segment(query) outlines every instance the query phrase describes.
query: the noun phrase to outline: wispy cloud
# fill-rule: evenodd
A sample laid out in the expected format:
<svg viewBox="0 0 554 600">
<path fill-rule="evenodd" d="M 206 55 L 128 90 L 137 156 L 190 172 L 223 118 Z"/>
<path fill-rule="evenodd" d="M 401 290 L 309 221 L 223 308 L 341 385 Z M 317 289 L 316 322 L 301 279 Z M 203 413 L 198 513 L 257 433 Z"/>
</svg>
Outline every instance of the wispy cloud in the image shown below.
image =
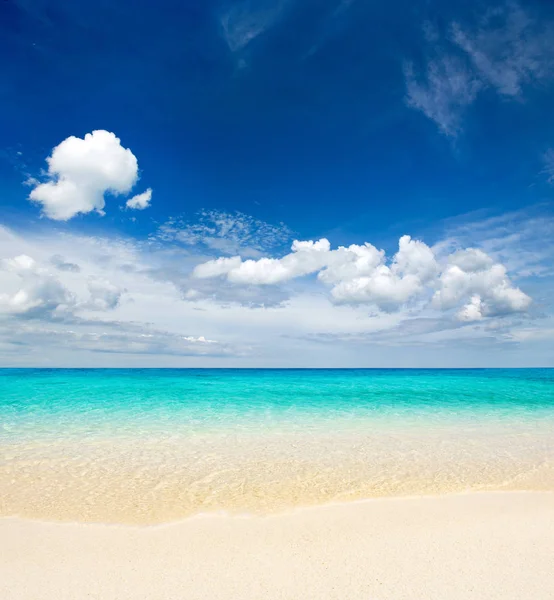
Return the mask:
<svg viewBox="0 0 554 600">
<path fill-rule="evenodd" d="M 487 11 L 475 29 L 465 28 L 460 23 L 453 23 L 451 29 L 452 40 L 468 56 L 482 80 L 495 89 L 500 94 L 511 97 L 521 96 L 525 84 L 538 82 L 552 76 L 554 64 L 554 30 L 551 23 L 538 20 L 532 17 L 515 2 L 510 2 L 506 6 Z"/>
<path fill-rule="evenodd" d="M 444 222 L 444 229 L 441 233 L 441 241 L 435 248 L 436 253 L 451 252 L 456 249 L 472 245 L 480 248 L 495 259 L 501 262 L 519 278 L 528 277 L 548 277 L 554 275 L 554 246 L 550 241 L 554 235 L 554 219 L 553 206 L 549 204 L 540 204 L 525 209 L 494 215 L 481 211 L 450 219 Z"/>
<path fill-rule="evenodd" d="M 22 354 L 25 347 L 32 353 L 37 347 L 43 352 L 48 348 L 56 348 L 61 346 L 73 352 L 89 352 L 111 354 L 139 355 L 206 356 L 226 356 L 237 352 L 233 349 L 215 340 L 209 340 L 203 337 L 186 336 L 155 328 L 148 325 L 114 321 L 108 322 L 76 321 L 71 324 L 35 322 L 20 322 L 17 327 L 0 322 L 0 344 L 17 346 Z M 7 342 L 1 339 L 7 337 Z"/>
<path fill-rule="evenodd" d="M 220 22 L 223 36 L 231 51 L 236 52 L 242 49 L 274 25 L 278 20 L 282 13 L 286 0 L 248 0 L 233 5 L 220 15 Z"/>
<path fill-rule="evenodd" d="M 408 105 L 421 111 L 438 125 L 441 131 L 448 136 L 455 136 L 461 131 L 464 112 L 477 98 L 480 92 L 490 88 L 505 98 L 519 99 L 523 97 L 526 86 L 537 85 L 554 76 L 554 27 L 552 23 L 537 19 L 513 1 L 502 6 L 488 11 L 473 25 L 465 25 L 459 22 L 452 22 L 442 34 L 427 24 L 424 28 L 424 36 L 428 45 L 428 61 L 419 73 L 411 62 L 406 65 L 405 74 L 407 93 L 406 100 Z"/>
<path fill-rule="evenodd" d="M 499 343 L 504 344 L 514 343 L 516 338 L 509 338 L 506 333 L 514 323 L 491 326 L 473 322 L 453 321 L 449 319 L 430 316 L 420 316 L 412 317 L 408 315 L 392 326 L 375 331 L 352 333 L 333 333 L 315 334 L 307 336 L 311 341 L 326 345 L 347 344 L 366 347 L 375 346 L 382 348 L 389 347 L 427 348 L 431 345 L 440 348 L 448 348 L 453 343 L 471 345 L 485 345 L 498 348 Z"/>
<path fill-rule="evenodd" d="M 430 119 L 436 123 L 444 134 L 454 136 L 460 130 L 462 116 L 466 108 L 473 103 L 483 83 L 459 57 L 446 55 L 429 60 L 425 73 L 422 77 L 417 75 L 412 63 L 406 63 L 405 68 L 405 74 L 408 106 L 421 111 Z"/>
<path fill-rule="evenodd" d="M 328 7 L 325 15 L 321 20 L 315 40 L 310 47 L 303 58 L 308 58 L 314 55 L 331 40 L 343 32 L 350 19 L 350 10 L 357 0 L 338 0 L 338 2 L 332 4 Z"/>
<path fill-rule="evenodd" d="M 549 183 L 554 184 L 554 149 L 548 149 L 543 156 L 543 161 L 544 167 L 543 172 L 547 177 Z"/>
</svg>

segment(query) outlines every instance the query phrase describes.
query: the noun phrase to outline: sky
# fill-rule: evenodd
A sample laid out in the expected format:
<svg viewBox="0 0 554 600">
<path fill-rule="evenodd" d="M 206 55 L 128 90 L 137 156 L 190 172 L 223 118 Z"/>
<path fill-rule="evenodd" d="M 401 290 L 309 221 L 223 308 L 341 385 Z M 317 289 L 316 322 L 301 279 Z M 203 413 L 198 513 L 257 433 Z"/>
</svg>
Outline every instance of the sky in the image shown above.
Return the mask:
<svg viewBox="0 0 554 600">
<path fill-rule="evenodd" d="M 160 0 L 155 4 L 141 0 L 4 0 L 0 5 L 0 179 L 0 366 L 87 367 L 494 367 L 554 366 L 554 42 L 554 3 L 538 0 L 498 2 L 462 0 L 383 3 L 364 0 L 241 0 L 233 2 Z"/>
</svg>

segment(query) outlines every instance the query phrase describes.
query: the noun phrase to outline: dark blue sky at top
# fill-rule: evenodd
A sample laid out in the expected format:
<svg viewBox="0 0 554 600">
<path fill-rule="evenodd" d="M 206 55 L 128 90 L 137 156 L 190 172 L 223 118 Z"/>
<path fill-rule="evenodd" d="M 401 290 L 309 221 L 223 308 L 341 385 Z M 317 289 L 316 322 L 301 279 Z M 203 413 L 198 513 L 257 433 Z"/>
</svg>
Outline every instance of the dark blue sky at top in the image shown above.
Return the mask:
<svg viewBox="0 0 554 600">
<path fill-rule="evenodd" d="M 192 217 L 201 208 L 243 212 L 271 222 L 285 221 L 301 238 L 329 234 L 333 243 L 385 239 L 388 233 L 415 233 L 442 219 L 486 207 L 498 213 L 551 199 L 552 191 L 541 172 L 541 156 L 554 142 L 551 84 L 529 91 L 523 101 L 506 101 L 491 93 L 484 93 L 467 112 L 463 133 L 454 141 L 441 134 L 434 123 L 405 104 L 404 61 L 424 61 L 423 23 L 428 21 L 443 29 L 453 20 L 469 22 L 490 3 L 467 1 L 386 2 L 286 0 L 271 26 L 245 46 L 232 51 L 223 34 L 221 18 L 233 4 L 207 1 L 79 0 L 2 0 L 0 7 L 0 68 L 1 202 L 4 214 L 13 220 L 37 219 L 39 210 L 27 202 L 23 173 L 38 174 L 52 148 L 71 134 L 81 137 L 94 129 L 112 130 L 137 157 L 142 175 L 137 191 L 150 187 L 155 191 L 151 208 L 138 215 L 135 224 L 114 211 L 102 220 L 94 214 L 77 218 L 67 226 L 103 225 L 142 236 L 154 221 L 183 213 Z M 524 3 L 543 18 L 554 17 L 553 2 Z M 276 3 L 239 3 L 244 12 L 272 10 Z"/>
</svg>

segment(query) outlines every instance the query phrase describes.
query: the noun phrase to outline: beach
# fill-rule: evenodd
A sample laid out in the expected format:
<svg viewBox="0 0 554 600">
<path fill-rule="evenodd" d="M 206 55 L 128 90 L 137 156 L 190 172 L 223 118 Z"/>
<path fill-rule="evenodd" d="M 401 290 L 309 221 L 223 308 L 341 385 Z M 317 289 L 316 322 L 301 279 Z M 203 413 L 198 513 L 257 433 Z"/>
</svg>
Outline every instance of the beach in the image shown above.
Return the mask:
<svg viewBox="0 0 554 600">
<path fill-rule="evenodd" d="M 0 377 L 0 596 L 1 600 L 153 599 L 158 600 L 296 599 L 403 600 L 554 598 L 554 406 L 552 402 L 553 370 L 390 371 L 40 370 L 21 371 L 4 369 Z"/>
<path fill-rule="evenodd" d="M 207 600 L 263 599 L 441 600 L 446 599 L 551 600 L 554 596 L 554 494 L 549 492 L 488 492 L 437 497 L 380 499 L 296 510 L 289 513 L 264 517 L 246 516 L 201 515 L 176 523 L 149 527 L 43 522 L 13 518 L 0 519 L 0 596 L 3 600 L 168 599 Z"/>
</svg>

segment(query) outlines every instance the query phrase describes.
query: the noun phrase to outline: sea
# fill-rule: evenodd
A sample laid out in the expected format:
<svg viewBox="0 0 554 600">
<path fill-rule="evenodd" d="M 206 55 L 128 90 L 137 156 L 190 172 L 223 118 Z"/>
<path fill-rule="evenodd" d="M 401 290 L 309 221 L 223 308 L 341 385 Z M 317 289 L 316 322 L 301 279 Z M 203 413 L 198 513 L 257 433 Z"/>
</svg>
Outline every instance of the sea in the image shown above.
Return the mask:
<svg viewBox="0 0 554 600">
<path fill-rule="evenodd" d="M 350 502 L 375 498 L 514 490 L 554 490 L 554 369 L 465 369 L 445 370 L 375 369 L 0 369 L 0 515 L 52 520 L 113 523 L 158 524 L 205 513 L 266 515 L 320 504 Z"/>
</svg>

